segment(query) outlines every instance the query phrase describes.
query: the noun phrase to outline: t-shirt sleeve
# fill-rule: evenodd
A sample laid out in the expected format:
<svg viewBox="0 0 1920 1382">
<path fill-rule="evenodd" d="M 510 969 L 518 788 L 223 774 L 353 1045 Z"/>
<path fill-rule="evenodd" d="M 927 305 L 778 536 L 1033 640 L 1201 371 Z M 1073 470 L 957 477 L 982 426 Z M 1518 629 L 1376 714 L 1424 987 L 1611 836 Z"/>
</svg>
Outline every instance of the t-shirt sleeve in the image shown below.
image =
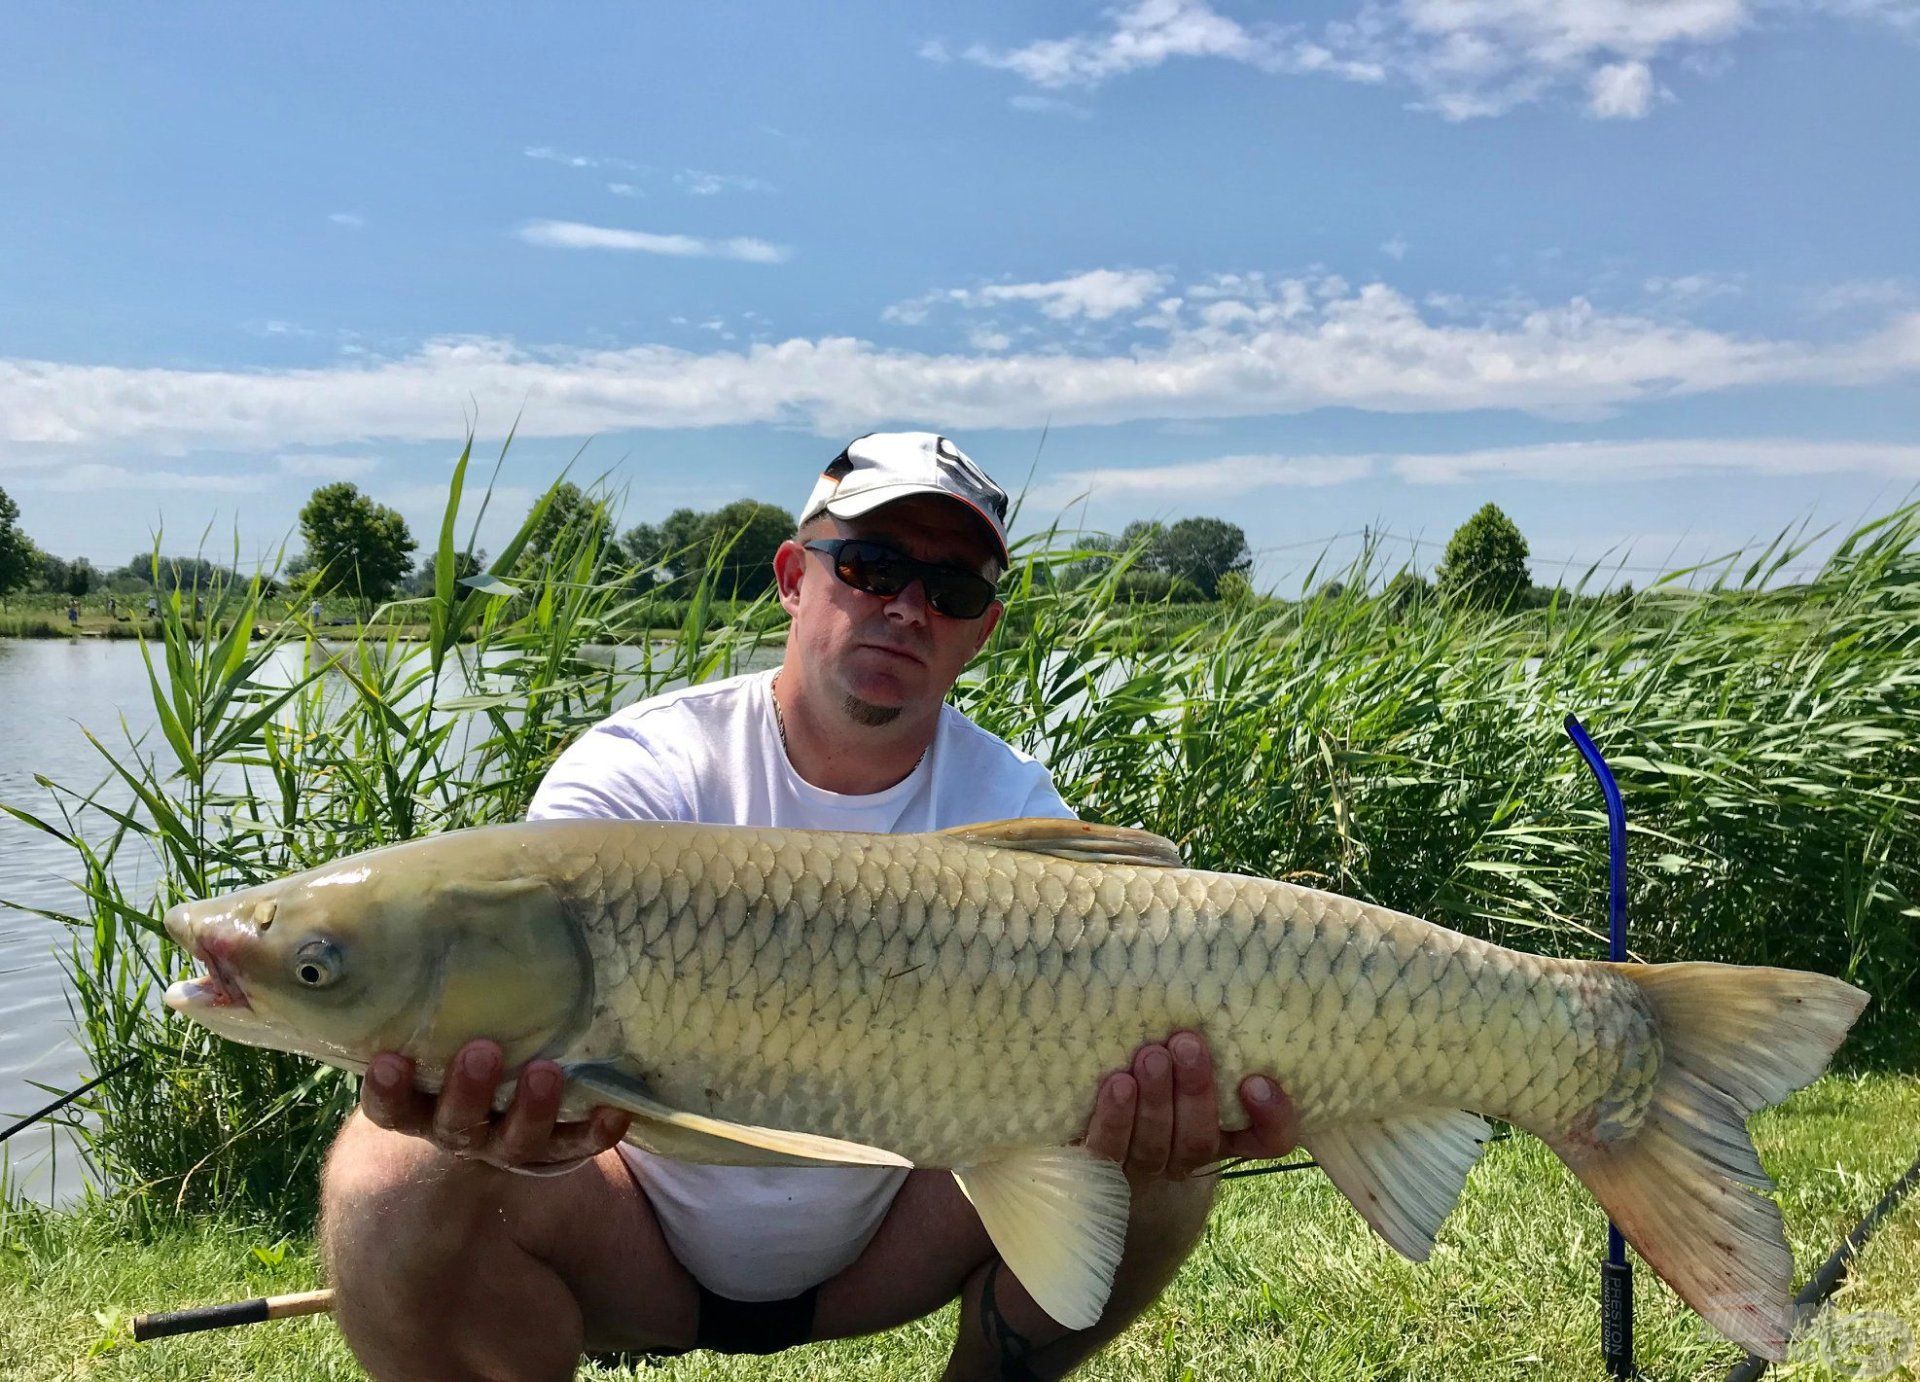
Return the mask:
<svg viewBox="0 0 1920 1382">
<path fill-rule="evenodd" d="M 1034 780 L 1025 804 L 1018 814 L 1021 817 L 1044 817 L 1077 819 L 1077 815 L 1064 801 L 1055 787 L 1049 771 L 1036 760 L 1029 763 Z"/>
<path fill-rule="evenodd" d="M 643 737 L 629 732 L 626 727 L 602 724 L 587 731 L 561 755 L 543 778 L 528 809 L 527 819 L 602 818 L 654 820 L 690 820 L 694 818 L 673 764 Z"/>
</svg>

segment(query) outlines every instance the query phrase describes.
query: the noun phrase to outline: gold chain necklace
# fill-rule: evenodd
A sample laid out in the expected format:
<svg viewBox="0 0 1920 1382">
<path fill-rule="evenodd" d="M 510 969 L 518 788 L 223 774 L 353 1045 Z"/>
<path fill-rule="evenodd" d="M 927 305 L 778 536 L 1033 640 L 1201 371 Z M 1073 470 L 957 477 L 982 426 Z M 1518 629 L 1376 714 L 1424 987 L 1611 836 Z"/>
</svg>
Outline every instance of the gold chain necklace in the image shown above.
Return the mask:
<svg viewBox="0 0 1920 1382">
<path fill-rule="evenodd" d="M 783 713 L 776 692 L 779 676 L 777 672 L 769 684 L 769 696 L 772 703 L 778 736 L 784 753 L 791 765 L 791 751 Z M 916 771 L 925 758 L 931 746 L 931 740 L 927 747 L 923 749 L 909 773 Z"/>
</svg>

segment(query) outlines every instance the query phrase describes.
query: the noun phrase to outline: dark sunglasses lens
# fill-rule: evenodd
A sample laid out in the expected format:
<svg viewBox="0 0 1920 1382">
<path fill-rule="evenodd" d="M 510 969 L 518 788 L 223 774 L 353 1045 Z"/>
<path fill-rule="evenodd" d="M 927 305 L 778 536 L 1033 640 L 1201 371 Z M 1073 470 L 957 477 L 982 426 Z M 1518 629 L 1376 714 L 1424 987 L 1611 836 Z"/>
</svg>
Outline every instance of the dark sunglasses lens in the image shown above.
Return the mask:
<svg viewBox="0 0 1920 1382">
<path fill-rule="evenodd" d="M 959 572 L 928 572 L 924 582 L 929 605 L 937 611 L 949 617 L 971 619 L 979 617 L 990 604 L 994 594 L 994 587 L 982 578 Z"/>
<path fill-rule="evenodd" d="M 882 596 L 893 596 L 903 589 L 910 577 L 897 556 L 883 547 L 871 543 L 850 542 L 841 548 L 836 563 L 836 570 L 841 579 L 856 589 Z"/>
</svg>

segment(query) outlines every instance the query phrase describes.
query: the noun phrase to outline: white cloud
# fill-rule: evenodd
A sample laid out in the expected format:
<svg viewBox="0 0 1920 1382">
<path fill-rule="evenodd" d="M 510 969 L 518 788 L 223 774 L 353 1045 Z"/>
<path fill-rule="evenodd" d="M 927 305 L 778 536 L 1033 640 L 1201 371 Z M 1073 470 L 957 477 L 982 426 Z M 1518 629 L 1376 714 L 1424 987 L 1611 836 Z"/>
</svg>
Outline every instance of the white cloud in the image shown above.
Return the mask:
<svg viewBox="0 0 1920 1382">
<path fill-rule="evenodd" d="M 1920 289 L 1912 282 L 1896 278 L 1845 280 L 1808 290 L 1804 298 L 1811 309 L 1820 313 L 1852 312 L 1861 309 L 1884 309 L 1910 306 L 1920 301 Z"/>
<path fill-rule="evenodd" d="M 1654 84 L 1650 68 L 1642 60 L 1606 64 L 1592 72 L 1588 82 L 1590 113 L 1599 118 L 1642 119 L 1650 110 L 1654 94 Z"/>
<path fill-rule="evenodd" d="M 526 243 L 548 248 L 616 250 L 682 257 L 722 258 L 759 263 L 781 263 L 789 257 L 790 251 L 784 247 L 746 237 L 713 240 L 678 234 L 658 234 L 565 221 L 539 220 L 522 225 L 515 234 Z"/>
<path fill-rule="evenodd" d="M 1679 303 L 1692 303 L 1716 298 L 1741 295 L 1745 290 L 1745 275 L 1700 272 L 1669 277 L 1653 276 L 1643 280 L 1642 289 L 1651 296 Z"/>
<path fill-rule="evenodd" d="M 1396 414 L 1502 408 L 1561 418 L 1600 416 L 1643 401 L 1783 384 L 1850 387 L 1920 375 L 1920 311 L 1893 317 L 1863 336 L 1820 342 L 1740 336 L 1677 322 L 1601 312 L 1579 298 L 1556 307 L 1436 319 L 1389 285 L 1239 276 L 1236 320 L 1175 322 L 1159 337 L 1120 350 L 1071 354 L 1048 341 L 1008 354 L 917 352 L 846 337 L 800 338 L 699 352 L 652 344 L 616 349 L 528 347 L 489 337 L 436 339 L 397 359 L 366 355 L 326 366 L 272 370 L 188 370 L 0 359 L 0 460 L 30 451 L 134 444 L 151 451 L 215 448 L 254 450 L 365 445 L 371 438 L 443 440 L 458 433 L 466 404 L 523 413 L 522 434 L 564 437 L 619 430 L 769 423 L 809 428 L 826 435 L 927 418 L 957 429 L 1284 415 L 1330 406 Z"/>
<path fill-rule="evenodd" d="M 283 473 L 299 477 L 326 480 L 347 480 L 363 478 L 379 467 L 378 457 L 366 455 L 349 455 L 284 453 L 275 457 L 275 463 Z"/>
<path fill-rule="evenodd" d="M 1404 260 L 1409 248 L 1409 244 L 1402 235 L 1396 235 L 1380 245 L 1379 249 L 1397 262 Z"/>
<path fill-rule="evenodd" d="M 1123 312 L 1137 310 L 1171 281 L 1166 274 L 1153 271 L 1098 269 L 1052 281 L 987 285 L 979 288 L 938 290 L 886 308 L 883 319 L 904 324 L 917 324 L 925 319 L 933 305 L 947 304 L 969 309 L 1019 302 L 1035 304 L 1044 316 L 1059 322 L 1078 318 L 1105 321 Z"/>
<path fill-rule="evenodd" d="M 1125 495 L 1148 501 L 1218 500 L 1272 488 L 1326 487 L 1366 479 L 1375 473 L 1376 459 L 1367 455 L 1318 455 L 1250 454 L 1149 466 L 1088 468 L 1046 477 L 1031 489 L 1027 498 L 1041 509 L 1063 506 L 1088 493 L 1106 502 Z"/>
<path fill-rule="evenodd" d="M 131 491 L 253 493 L 271 489 L 271 477 L 263 475 L 191 472 L 97 462 L 82 462 L 33 470 L 15 482 L 20 489 L 57 493 L 96 494 L 104 490 Z"/>
<path fill-rule="evenodd" d="M 365 217 L 359 214 L 350 212 L 337 212 L 329 214 L 328 219 L 330 223 L 349 229 L 358 230 L 364 228 L 367 223 Z"/>
<path fill-rule="evenodd" d="M 547 146 L 531 146 L 523 150 L 525 157 L 536 160 L 554 162 L 567 167 L 582 169 L 611 168 L 627 170 L 637 169 L 639 165 L 627 159 L 607 156 L 589 156 L 566 153 Z"/>
<path fill-rule="evenodd" d="M 614 195 L 625 197 L 637 197 L 645 195 L 638 187 L 632 184 L 623 182 L 610 182 L 606 184 L 607 191 Z"/>
<path fill-rule="evenodd" d="M 1411 484 L 1446 485 L 1492 478 L 1578 483 L 1645 482 L 1704 475 L 1767 477 L 1866 473 L 1897 479 L 1920 479 L 1920 444 L 1784 439 L 1719 438 L 1556 443 L 1444 453 L 1250 454 L 1145 466 L 1088 468 L 1045 477 L 1028 495 L 1041 508 L 1063 506 L 1089 494 L 1106 503 L 1120 497 L 1164 501 L 1241 499 L 1267 490 L 1331 486 L 1371 480 L 1388 473 Z"/>
<path fill-rule="evenodd" d="M 1802 439 L 1738 439 L 1716 438 L 1609 442 L 1573 442 L 1450 453 L 1410 454 L 1382 458 L 1395 475 L 1414 483 L 1447 484 L 1493 476 L 1552 481 L 1596 483 L 1655 480 L 1704 475 L 1795 476 L 1861 473 L 1920 480 L 1920 444 L 1880 443 Z"/>
<path fill-rule="evenodd" d="M 1322 74 L 1364 83 L 1392 82 L 1414 90 L 1419 106 L 1455 120 L 1497 115 L 1562 89 L 1582 90 L 1590 113 L 1601 118 L 1641 118 L 1661 93 L 1651 63 L 1665 59 L 1696 69 L 1708 64 L 1715 49 L 1777 14 L 1810 12 L 1874 22 L 1920 38 L 1920 0 L 1367 0 L 1315 31 L 1300 23 L 1243 23 L 1215 11 L 1207 0 L 1136 0 L 1107 10 L 1103 26 L 1062 38 L 1046 38 L 1009 50 L 974 44 L 958 51 L 939 41 L 922 46 L 922 55 L 941 62 L 957 57 L 1016 75 L 1045 90 L 1085 89 L 1178 59 L 1221 59 L 1280 75 Z"/>
<path fill-rule="evenodd" d="M 1076 119 L 1085 120 L 1091 118 L 1091 112 L 1082 105 L 1057 97 L 1031 94 L 1021 94 L 1009 98 L 1008 105 L 1013 109 L 1028 113 L 1065 115 Z"/>
<path fill-rule="evenodd" d="M 772 192 L 773 185 L 757 177 L 688 170 L 675 175 L 674 182 L 692 195 L 710 196 L 729 191 L 758 192 Z"/>
</svg>

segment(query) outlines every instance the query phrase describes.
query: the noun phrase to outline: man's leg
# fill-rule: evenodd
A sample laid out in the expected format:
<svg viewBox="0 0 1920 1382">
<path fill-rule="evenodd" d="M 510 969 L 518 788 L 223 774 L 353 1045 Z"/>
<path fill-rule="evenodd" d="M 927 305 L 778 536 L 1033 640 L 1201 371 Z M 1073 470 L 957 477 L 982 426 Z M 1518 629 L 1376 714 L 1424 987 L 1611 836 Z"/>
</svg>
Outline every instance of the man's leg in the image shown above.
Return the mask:
<svg viewBox="0 0 1920 1382">
<path fill-rule="evenodd" d="M 694 1340 L 698 1289 L 667 1247 L 644 1194 L 634 1182 L 616 1150 L 603 1153 L 590 1165 L 557 1178 L 518 1175 L 452 1157 L 421 1139 L 384 1131 L 355 1112 L 332 1147 L 322 1184 L 322 1240 L 339 1326 L 356 1356 L 375 1379 L 485 1379 L 489 1382 L 572 1378 L 584 1350 L 688 1347 Z"/>
<path fill-rule="evenodd" d="M 959 1293 L 962 1303 L 960 1326 L 945 1377 L 951 1382 L 987 1379 L 1059 1378 L 1117 1336 L 1163 1292 L 1199 1240 L 1214 1195 L 1212 1178 L 1152 1182 L 1136 1190 L 1126 1240 L 1109 1303 L 1100 1321 L 1087 1331 L 1068 1331 L 1044 1313 L 999 1260 L 976 1212 L 946 1171 L 912 1172 L 876 1235 L 856 1262 L 821 1287 L 814 1337 L 824 1339 L 874 1332 L 931 1313 Z"/>
</svg>

